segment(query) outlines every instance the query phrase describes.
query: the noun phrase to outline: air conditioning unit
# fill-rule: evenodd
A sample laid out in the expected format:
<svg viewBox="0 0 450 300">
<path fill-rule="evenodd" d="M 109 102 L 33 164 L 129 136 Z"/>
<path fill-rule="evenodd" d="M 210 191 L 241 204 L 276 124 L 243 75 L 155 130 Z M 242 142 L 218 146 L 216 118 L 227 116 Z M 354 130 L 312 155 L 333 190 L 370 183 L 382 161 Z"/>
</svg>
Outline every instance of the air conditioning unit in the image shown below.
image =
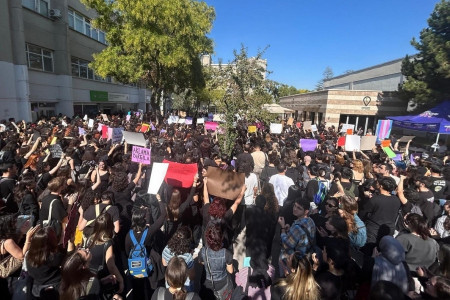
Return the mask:
<svg viewBox="0 0 450 300">
<path fill-rule="evenodd" d="M 49 13 L 50 18 L 54 19 L 58 19 L 61 18 L 62 14 L 61 16 L 61 11 L 58 9 L 51 9 Z"/>
</svg>

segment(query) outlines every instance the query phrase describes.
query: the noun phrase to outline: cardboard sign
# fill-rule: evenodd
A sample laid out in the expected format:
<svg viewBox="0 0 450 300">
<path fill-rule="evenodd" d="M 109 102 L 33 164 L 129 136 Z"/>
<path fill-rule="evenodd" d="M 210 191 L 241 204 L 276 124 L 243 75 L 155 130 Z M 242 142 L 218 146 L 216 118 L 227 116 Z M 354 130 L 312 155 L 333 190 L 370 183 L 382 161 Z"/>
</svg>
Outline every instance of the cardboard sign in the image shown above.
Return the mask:
<svg viewBox="0 0 450 300">
<path fill-rule="evenodd" d="M 167 122 L 169 123 L 167 124 L 177 123 L 179 119 L 179 117 L 177 116 L 169 116 L 169 118 Z"/>
<path fill-rule="evenodd" d="M 169 165 L 165 179 L 166 183 L 174 187 L 188 188 L 192 186 L 195 174 L 198 174 L 198 169 L 197 164 L 185 164 L 173 162 L 164 159 L 163 163 L 168 163 Z"/>
<path fill-rule="evenodd" d="M 207 175 L 208 179 L 207 183 L 208 193 L 215 196 L 230 200 L 235 200 L 241 192 L 242 187 L 245 183 L 245 175 L 246 174 L 223 170 L 219 168 L 215 167 L 207 167 Z"/>
<path fill-rule="evenodd" d="M 101 114 L 101 116 L 103 120 L 108 122 L 109 120 L 107 115 L 105 114 Z"/>
<path fill-rule="evenodd" d="M 113 128 L 112 137 L 112 143 L 120 143 L 122 140 L 123 136 L 122 132 L 122 128 Z"/>
<path fill-rule="evenodd" d="M 360 151 L 360 144 L 361 140 L 359 135 L 347 135 L 346 138 L 345 147 L 345 151 Z"/>
<path fill-rule="evenodd" d="M 129 113 L 126 117 L 126 121 L 129 122 L 131 117 L 131 116 Z"/>
<path fill-rule="evenodd" d="M 197 124 L 204 124 L 204 118 L 197 118 Z"/>
<path fill-rule="evenodd" d="M 297 128 L 299 129 L 301 126 L 301 122 L 297 122 L 296 125 Z"/>
<path fill-rule="evenodd" d="M 169 165 L 168 163 L 155 163 L 157 162 L 153 163 L 151 175 L 148 189 L 148 193 L 151 194 L 157 194 L 166 175 Z"/>
<path fill-rule="evenodd" d="M 303 151 L 307 152 L 308 151 L 313 151 L 317 148 L 318 142 L 317 140 L 313 139 L 300 139 L 300 145 L 303 150 Z"/>
<path fill-rule="evenodd" d="M 384 147 L 389 147 L 391 143 L 391 141 L 389 140 L 384 140 L 382 142 L 381 140 L 381 145 L 384 149 Z"/>
<path fill-rule="evenodd" d="M 63 151 L 60 144 L 54 144 L 52 145 L 51 145 L 49 149 L 50 149 L 51 156 L 54 158 L 61 158 Z"/>
<path fill-rule="evenodd" d="M 248 126 L 248 133 L 255 133 L 257 128 L 255 127 L 257 126 Z"/>
<path fill-rule="evenodd" d="M 390 147 L 382 147 L 383 151 L 387 154 L 389 158 L 394 158 L 398 155 L 395 154 Z"/>
<path fill-rule="evenodd" d="M 312 122 L 310 121 L 304 121 L 303 124 L 303 129 L 306 130 L 311 130 L 311 128 Z"/>
<path fill-rule="evenodd" d="M 376 136 L 362 136 L 361 139 L 360 150 L 363 151 L 372 150 L 375 146 L 376 140 Z"/>
<path fill-rule="evenodd" d="M 93 119 L 89 119 L 88 124 L 88 128 L 91 128 L 91 130 L 94 126 L 94 120 Z"/>
<path fill-rule="evenodd" d="M 353 129 L 348 128 L 346 131 L 346 134 L 349 135 L 353 135 Z"/>
<path fill-rule="evenodd" d="M 142 147 L 134 146 L 132 148 L 132 161 L 135 162 L 149 165 L 151 160 L 151 149 L 146 148 Z"/>
<path fill-rule="evenodd" d="M 218 126 L 218 123 L 214 122 L 213 122 L 207 121 L 209 122 L 205 122 L 205 126 L 206 130 L 211 130 L 215 131 Z"/>
<path fill-rule="evenodd" d="M 400 142 L 408 142 L 415 138 L 415 136 L 403 136 L 397 141 Z"/>
<path fill-rule="evenodd" d="M 318 131 L 317 126 L 318 125 L 315 124 L 311 125 L 311 131 L 313 132 L 317 132 Z"/>
<path fill-rule="evenodd" d="M 355 125 L 353 124 L 343 124 L 343 125 L 340 132 L 343 133 L 341 132 L 346 133 L 347 131 L 347 129 L 352 129 L 353 132 Z"/>
<path fill-rule="evenodd" d="M 344 137 L 339 137 L 337 142 L 337 146 L 345 146 L 345 142 L 346 138 Z"/>
<path fill-rule="evenodd" d="M 126 131 L 122 131 L 123 137 L 128 144 L 136 145 L 144 147 L 146 146 L 146 141 L 143 134 L 141 133 L 130 132 Z"/>
<path fill-rule="evenodd" d="M 57 137 L 53 137 L 51 142 L 50 145 L 55 145 L 57 141 Z"/>
<path fill-rule="evenodd" d="M 294 119 L 291 117 L 290 117 L 287 122 L 287 125 L 293 125 L 293 123 Z"/>
<path fill-rule="evenodd" d="M 80 136 L 83 135 L 87 134 L 86 133 L 85 129 L 81 127 L 78 127 L 78 132 Z"/>
<path fill-rule="evenodd" d="M 185 120 L 185 124 L 188 125 L 192 125 L 193 121 L 192 117 L 187 117 Z"/>
<path fill-rule="evenodd" d="M 107 137 L 108 139 L 108 126 L 104 125 L 103 124 L 101 130 L 102 134 L 102 138 L 106 139 Z"/>
<path fill-rule="evenodd" d="M 140 132 L 145 133 L 150 129 L 150 125 L 148 124 L 143 123 L 141 126 L 140 131 Z"/>
<path fill-rule="evenodd" d="M 282 130 L 282 124 L 278 123 L 271 123 L 270 126 L 270 132 L 274 134 L 281 134 Z"/>
</svg>

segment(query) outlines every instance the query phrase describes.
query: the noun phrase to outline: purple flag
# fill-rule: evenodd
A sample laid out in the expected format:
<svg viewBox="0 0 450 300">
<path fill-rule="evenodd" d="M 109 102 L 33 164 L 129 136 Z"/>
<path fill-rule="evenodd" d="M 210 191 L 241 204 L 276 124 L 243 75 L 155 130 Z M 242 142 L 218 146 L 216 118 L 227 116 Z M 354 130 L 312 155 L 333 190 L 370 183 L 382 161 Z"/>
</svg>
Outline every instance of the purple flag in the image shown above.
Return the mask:
<svg viewBox="0 0 450 300">
<path fill-rule="evenodd" d="M 314 139 L 300 139 L 301 148 L 306 152 L 307 151 L 314 151 L 317 147 L 318 141 Z"/>
</svg>

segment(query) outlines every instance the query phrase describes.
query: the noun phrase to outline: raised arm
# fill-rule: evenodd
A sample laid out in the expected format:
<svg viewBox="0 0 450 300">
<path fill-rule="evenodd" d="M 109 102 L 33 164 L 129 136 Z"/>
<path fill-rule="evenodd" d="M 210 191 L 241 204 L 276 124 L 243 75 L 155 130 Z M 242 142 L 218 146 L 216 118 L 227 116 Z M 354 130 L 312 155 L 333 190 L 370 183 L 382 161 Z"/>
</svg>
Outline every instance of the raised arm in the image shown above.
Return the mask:
<svg viewBox="0 0 450 300">
<path fill-rule="evenodd" d="M 38 137 L 32 147 L 29 152 L 25 154 L 24 158 L 27 159 L 35 152 L 38 146 L 40 141 L 41 141 L 41 137 Z"/>
<path fill-rule="evenodd" d="M 138 173 L 137 171 L 135 178 L 133 180 L 134 184 L 136 185 L 138 182 L 142 174 L 142 163 L 139 163 Z"/>
<path fill-rule="evenodd" d="M 407 177 L 403 175 L 400 176 L 400 181 L 397 190 L 397 195 L 399 198 L 402 204 L 405 205 L 408 201 L 404 195 L 404 179 Z"/>
<path fill-rule="evenodd" d="M 51 175 L 54 175 L 58 170 L 60 167 L 62 163 L 65 158 L 65 154 L 63 153 L 61 156 L 61 157 L 57 164 L 54 168 L 49 171 L 50 176 Z"/>
<path fill-rule="evenodd" d="M 239 195 L 238 196 L 235 200 L 233 204 L 230 208 L 233 212 L 233 214 L 235 213 L 238 207 L 242 200 L 246 189 L 246 185 L 244 184 Z"/>
</svg>

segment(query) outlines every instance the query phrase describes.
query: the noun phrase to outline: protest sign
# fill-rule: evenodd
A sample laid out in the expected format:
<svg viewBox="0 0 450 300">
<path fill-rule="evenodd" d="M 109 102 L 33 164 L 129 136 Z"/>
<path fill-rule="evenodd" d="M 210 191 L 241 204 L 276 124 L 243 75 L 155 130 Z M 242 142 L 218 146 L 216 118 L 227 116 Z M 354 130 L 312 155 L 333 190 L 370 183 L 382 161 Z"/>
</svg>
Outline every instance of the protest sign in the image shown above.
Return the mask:
<svg viewBox="0 0 450 300">
<path fill-rule="evenodd" d="M 390 147 L 382 147 L 383 151 L 387 154 L 389 158 L 395 158 L 396 156 L 396 155 L 392 150 Z"/>
<path fill-rule="evenodd" d="M 389 138 L 392 127 L 393 120 L 379 120 L 376 128 L 376 132 L 375 136 L 377 136 L 378 141 L 381 141 L 385 139 Z"/>
<path fill-rule="evenodd" d="M 287 122 L 287 125 L 293 125 L 293 123 L 294 119 L 291 117 L 290 117 Z"/>
<path fill-rule="evenodd" d="M 198 173 L 198 169 L 197 164 L 185 164 L 173 162 L 167 160 L 163 160 L 163 163 L 167 163 L 169 164 L 167 172 L 165 179 L 166 183 L 174 187 L 190 188 L 192 186 L 195 174 Z"/>
<path fill-rule="evenodd" d="M 376 136 L 362 136 L 361 138 L 361 142 L 360 149 L 361 151 L 372 150 L 375 146 L 376 140 Z"/>
<path fill-rule="evenodd" d="M 50 151 L 52 158 L 61 158 L 63 151 L 60 144 L 54 144 L 50 146 Z"/>
<path fill-rule="evenodd" d="M 381 142 L 381 146 L 384 147 L 389 147 L 391 143 L 391 141 L 389 140 L 382 140 Z"/>
<path fill-rule="evenodd" d="M 123 136 L 122 132 L 122 128 L 113 128 L 112 137 L 112 143 L 120 143 L 122 140 Z"/>
<path fill-rule="evenodd" d="M 123 136 L 125 140 L 128 144 L 136 145 L 145 147 L 146 145 L 146 141 L 143 134 L 141 133 L 130 132 L 126 131 L 122 131 Z"/>
<path fill-rule="evenodd" d="M 397 141 L 400 142 L 408 142 L 415 138 L 415 136 L 403 136 Z"/>
<path fill-rule="evenodd" d="M 185 118 L 180 118 L 177 123 L 180 124 L 184 124 L 186 120 Z"/>
<path fill-rule="evenodd" d="M 346 136 L 345 145 L 345 151 L 360 151 L 360 145 L 361 139 L 359 135 L 348 135 Z"/>
<path fill-rule="evenodd" d="M 109 127 L 108 126 L 107 136 L 107 140 L 111 140 L 112 138 L 113 132 L 113 128 Z"/>
<path fill-rule="evenodd" d="M 346 141 L 345 137 L 339 137 L 337 142 L 337 146 L 345 146 L 345 139 Z"/>
<path fill-rule="evenodd" d="M 151 153 L 151 149 L 146 148 L 137 146 L 133 146 L 132 149 L 132 161 L 135 162 L 145 164 L 150 164 Z"/>
<path fill-rule="evenodd" d="M 51 142 L 50 145 L 52 145 L 56 144 L 57 140 L 57 137 L 53 137 Z"/>
<path fill-rule="evenodd" d="M 103 124 L 101 130 L 102 134 L 102 138 L 106 139 L 107 137 L 108 139 L 108 126 L 104 125 Z"/>
<path fill-rule="evenodd" d="M 177 123 L 179 119 L 179 117 L 177 116 L 169 116 L 168 121 L 167 120 L 168 124 Z"/>
<path fill-rule="evenodd" d="M 209 121 L 207 121 L 206 123 L 205 121 L 205 126 L 206 130 L 211 130 L 215 131 L 218 125 L 218 123 Z"/>
<path fill-rule="evenodd" d="M 101 114 L 102 119 L 105 121 L 109 121 L 109 120 L 106 114 Z"/>
<path fill-rule="evenodd" d="M 310 121 L 304 121 L 303 124 L 303 129 L 306 130 L 311 130 L 311 128 L 312 122 Z"/>
<path fill-rule="evenodd" d="M 157 162 L 153 163 L 151 175 L 148 189 L 148 193 L 151 194 L 157 194 L 166 175 L 168 168 L 169 164 L 167 163 L 155 163 Z"/>
<path fill-rule="evenodd" d="M 186 116 L 186 112 L 184 111 L 180 111 L 179 114 L 180 117 L 185 118 Z"/>
<path fill-rule="evenodd" d="M 197 124 L 204 124 L 204 118 L 197 118 Z"/>
<path fill-rule="evenodd" d="M 87 134 L 86 133 L 85 129 L 81 127 L 78 127 L 78 132 L 80 136 L 83 135 Z"/>
<path fill-rule="evenodd" d="M 270 132 L 274 134 L 281 134 L 282 130 L 282 124 L 278 123 L 271 123 L 270 126 Z"/>
<path fill-rule="evenodd" d="M 129 122 L 131 117 L 131 115 L 127 115 L 126 117 L 126 121 Z"/>
<path fill-rule="evenodd" d="M 245 174 L 236 172 L 223 170 L 219 168 L 213 167 L 207 167 L 207 175 L 208 179 L 207 183 L 208 193 L 215 196 L 230 200 L 235 200 L 238 196 L 241 191 L 243 186 L 245 182 Z"/>
<path fill-rule="evenodd" d="M 301 126 L 301 122 L 297 122 L 296 125 L 297 128 L 299 129 Z"/>
<path fill-rule="evenodd" d="M 314 151 L 317 147 L 318 141 L 314 139 L 300 139 L 300 145 L 304 152 L 305 151 Z"/>
<path fill-rule="evenodd" d="M 62 119 L 61 124 L 65 127 L 67 127 L 67 123 L 63 120 Z"/>
<path fill-rule="evenodd" d="M 145 133 L 149 130 L 150 126 L 149 124 L 144 123 L 141 125 L 140 132 Z"/>
<path fill-rule="evenodd" d="M 93 119 L 89 119 L 88 124 L 88 128 L 91 128 L 91 130 L 94 126 L 94 120 Z"/>
<path fill-rule="evenodd" d="M 192 125 L 193 121 L 192 117 L 186 117 L 185 122 L 186 125 Z"/>
<path fill-rule="evenodd" d="M 248 133 L 255 133 L 257 128 L 255 127 L 257 126 L 252 125 L 250 126 L 248 126 Z"/>
<path fill-rule="evenodd" d="M 351 129 L 353 132 L 355 125 L 353 124 L 343 124 L 343 125 L 340 132 L 343 133 L 341 132 L 346 133 L 347 131 L 347 129 Z"/>
<path fill-rule="evenodd" d="M 86 113 L 83 119 L 85 121 L 89 120 L 88 119 L 88 117 Z"/>
<path fill-rule="evenodd" d="M 314 124 L 312 125 L 311 126 L 311 131 L 313 132 L 317 132 L 318 131 L 317 127 L 318 126 Z"/>
</svg>

